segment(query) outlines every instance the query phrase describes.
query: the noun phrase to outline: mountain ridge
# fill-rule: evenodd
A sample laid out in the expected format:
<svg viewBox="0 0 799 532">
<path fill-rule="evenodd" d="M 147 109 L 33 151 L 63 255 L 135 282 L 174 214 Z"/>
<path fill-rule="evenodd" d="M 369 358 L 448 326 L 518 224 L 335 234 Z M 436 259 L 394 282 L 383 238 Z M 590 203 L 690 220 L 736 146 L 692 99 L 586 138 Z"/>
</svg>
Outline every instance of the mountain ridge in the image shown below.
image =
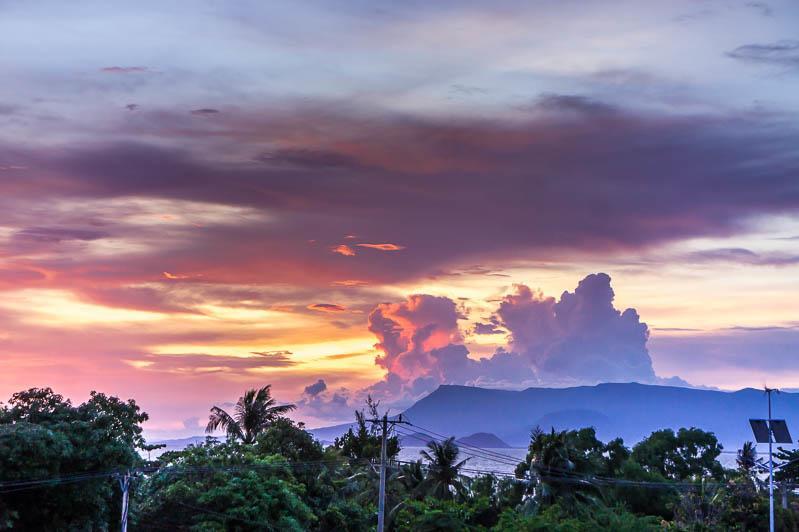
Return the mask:
<svg viewBox="0 0 799 532">
<path fill-rule="evenodd" d="M 442 385 L 403 412 L 403 417 L 416 425 L 415 429 L 462 437 L 479 432 L 491 433 L 512 446 L 527 446 L 530 430 L 537 425 L 546 430 L 574 429 L 589 426 L 595 427 L 600 438 L 606 441 L 621 436 L 627 445 L 633 445 L 656 430 L 667 428 L 695 427 L 714 432 L 726 449 L 736 449 L 745 441 L 753 439 L 748 418 L 763 418 L 767 416 L 767 403 L 762 391 L 752 388 L 728 391 L 635 383 L 602 383 L 596 385 L 565 388 L 531 388 L 515 391 L 456 385 Z M 789 426 L 799 432 L 799 394 L 783 393 L 774 399 L 774 418 L 786 418 Z M 346 431 L 350 423 L 310 430 L 318 439 L 331 439 L 336 431 Z"/>
</svg>

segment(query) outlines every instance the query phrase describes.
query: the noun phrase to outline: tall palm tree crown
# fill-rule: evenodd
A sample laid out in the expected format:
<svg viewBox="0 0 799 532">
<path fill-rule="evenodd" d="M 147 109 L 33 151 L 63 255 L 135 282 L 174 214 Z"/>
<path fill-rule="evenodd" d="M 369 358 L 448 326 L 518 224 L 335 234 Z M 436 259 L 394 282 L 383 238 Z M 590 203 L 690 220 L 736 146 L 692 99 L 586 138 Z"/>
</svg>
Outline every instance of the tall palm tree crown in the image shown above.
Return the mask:
<svg viewBox="0 0 799 532">
<path fill-rule="evenodd" d="M 235 405 L 233 415 L 216 406 L 211 408 L 206 432 L 210 433 L 220 428 L 226 431 L 228 437 L 240 440 L 244 443 L 254 443 L 258 435 L 265 430 L 279 418 L 296 408 L 295 404 L 277 405 L 275 399 L 271 397 L 271 385 L 267 385 L 259 389 L 248 389 Z"/>
<path fill-rule="evenodd" d="M 736 462 L 740 470 L 749 473 L 757 464 L 757 451 L 754 443 L 750 441 L 745 441 L 741 449 L 739 449 L 737 453 Z"/>
<path fill-rule="evenodd" d="M 460 470 L 469 458 L 458 462 L 459 447 L 454 443 L 454 437 L 450 437 L 442 442 L 432 441 L 428 442 L 427 449 L 420 452 L 421 456 L 428 461 L 428 468 L 426 480 L 432 495 L 441 499 L 452 499 L 453 493 L 460 494 L 465 493 L 465 488 Z"/>
</svg>

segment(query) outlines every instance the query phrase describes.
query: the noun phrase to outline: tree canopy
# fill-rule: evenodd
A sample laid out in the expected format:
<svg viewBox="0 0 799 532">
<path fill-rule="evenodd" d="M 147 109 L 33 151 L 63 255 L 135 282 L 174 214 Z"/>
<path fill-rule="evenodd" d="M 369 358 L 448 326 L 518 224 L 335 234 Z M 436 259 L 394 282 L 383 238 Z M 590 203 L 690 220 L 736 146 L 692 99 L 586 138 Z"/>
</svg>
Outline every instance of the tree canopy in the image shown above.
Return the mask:
<svg viewBox="0 0 799 532">
<path fill-rule="evenodd" d="M 130 470 L 133 474 L 130 490 L 130 530 L 185 530 L 366 531 L 375 529 L 379 473 L 373 460 L 379 457 L 381 434 L 371 419 L 380 419 L 379 404 L 369 398 L 364 410 L 356 411 L 354 426 L 327 448 L 300 424 L 284 416 L 292 406 L 277 404 L 267 386 L 244 393 L 223 441 L 209 436 L 204 442 L 145 461 L 139 454 L 158 448 L 144 441 L 141 425 L 148 419 L 135 403 L 93 392 L 85 403 L 76 406 L 50 389 L 33 389 L 14 394 L 0 410 L 0 529 L 43 530 L 118 530 L 121 494 L 116 475 Z M 737 468 L 724 469 L 718 461 L 721 448 L 714 434 L 695 428 L 657 430 L 630 449 L 619 437 L 603 443 L 591 427 L 572 430 L 532 430 L 526 457 L 511 474 L 479 469 L 479 465 L 464 467 L 467 459 L 453 437 L 434 437 L 415 460 L 399 462 L 400 443 L 396 435 L 389 436 L 386 488 L 387 530 L 539 531 L 760 530 L 767 521 L 768 505 L 753 444 L 746 444 L 737 452 Z M 777 459 L 785 464 L 778 476 L 779 481 L 796 482 L 797 451 L 778 449 Z M 798 530 L 795 507 L 776 509 L 778 530 Z M 467 446 L 467 454 L 481 451 Z"/>
</svg>

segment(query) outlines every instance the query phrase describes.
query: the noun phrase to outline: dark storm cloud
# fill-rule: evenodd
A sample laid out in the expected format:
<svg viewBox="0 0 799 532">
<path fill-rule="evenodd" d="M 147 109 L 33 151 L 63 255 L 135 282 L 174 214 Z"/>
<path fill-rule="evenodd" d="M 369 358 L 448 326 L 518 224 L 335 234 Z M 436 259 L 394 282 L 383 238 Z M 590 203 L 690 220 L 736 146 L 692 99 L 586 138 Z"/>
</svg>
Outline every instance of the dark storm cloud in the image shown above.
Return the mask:
<svg viewBox="0 0 799 532">
<path fill-rule="evenodd" d="M 683 261 L 691 263 L 714 262 L 724 262 L 760 266 L 787 266 L 799 264 L 799 255 L 776 252 L 760 253 L 744 248 L 719 248 L 694 252 L 679 258 Z"/>
<path fill-rule="evenodd" d="M 485 335 L 501 334 L 504 332 L 500 329 L 498 329 L 498 325 L 494 323 L 485 323 L 477 322 L 474 327 L 474 334 Z"/>
<path fill-rule="evenodd" d="M 726 236 L 741 231 L 750 216 L 794 212 L 799 208 L 799 191 L 794 185 L 799 159 L 795 149 L 799 136 L 784 125 L 753 117 L 636 115 L 580 96 L 546 95 L 531 107 L 525 119 L 512 123 L 463 119 L 435 120 L 342 108 L 221 114 L 211 123 L 186 124 L 178 115 L 152 115 L 135 134 L 163 140 L 163 145 L 125 143 L 53 150 L 15 149 L 15 159 L 35 170 L 0 181 L 0 194 L 14 194 L 16 198 L 154 198 L 211 202 L 269 211 L 269 222 L 243 220 L 229 227 L 204 227 L 164 256 L 157 253 L 124 262 L 126 270 L 191 273 L 219 281 L 269 271 L 276 281 L 313 279 L 324 284 L 350 279 L 384 282 L 423 276 L 480 257 L 553 260 L 573 252 L 606 252 L 639 249 L 692 236 Z M 349 233 L 362 237 L 351 246 L 377 243 L 405 248 L 399 253 L 370 253 L 368 249 L 349 257 L 329 252 Z M 275 145 L 276 161 L 257 160 L 265 142 Z M 169 141 L 176 138 L 196 149 L 170 147 Z M 107 275 L 114 270 L 113 258 L 102 265 Z M 242 152 L 231 159 L 231 140 Z"/>
<path fill-rule="evenodd" d="M 591 115 L 600 115 L 617 112 L 616 107 L 585 96 L 560 94 L 545 94 L 538 98 L 531 106 L 527 107 L 527 110 L 568 111 Z"/>
<path fill-rule="evenodd" d="M 319 379 L 314 383 L 305 387 L 304 389 L 304 393 L 310 396 L 315 396 L 323 392 L 327 389 L 327 385 L 323 379 Z"/>
<path fill-rule="evenodd" d="M 20 110 L 19 106 L 13 105 L 4 104 L 0 103 L 0 116 L 9 116 L 15 114 Z"/>
<path fill-rule="evenodd" d="M 341 305 L 328 303 L 318 303 L 314 304 L 308 305 L 307 309 L 322 312 L 337 313 L 346 311 L 345 307 Z"/>
<path fill-rule="evenodd" d="M 148 67 L 140 66 L 109 66 L 101 69 L 102 72 L 113 74 L 120 74 L 143 73 L 150 72 L 150 69 Z"/>
<path fill-rule="evenodd" d="M 770 5 L 765 2 L 757 1 L 751 1 L 744 4 L 749 8 L 755 10 L 764 16 L 770 16 L 774 13 Z"/>
<path fill-rule="evenodd" d="M 727 53 L 729 57 L 740 60 L 750 62 L 795 67 L 799 67 L 799 41 L 795 40 L 782 40 L 774 43 L 764 44 L 749 44 L 741 46 Z"/>
<path fill-rule="evenodd" d="M 282 164 L 310 168 L 325 168 L 348 167 L 352 168 L 362 166 L 356 159 L 333 151 L 329 151 L 310 149 L 283 149 L 272 152 L 266 152 L 260 155 L 256 160 L 272 164 L 280 165 Z"/>
<path fill-rule="evenodd" d="M 74 229 L 43 227 L 30 227 L 17 232 L 12 236 L 15 240 L 45 243 L 58 243 L 71 240 L 92 241 L 107 237 L 107 233 L 101 231 L 80 229 Z"/>
<path fill-rule="evenodd" d="M 201 116 L 206 115 L 211 115 L 218 114 L 220 111 L 216 109 L 210 108 L 201 108 L 197 109 L 194 109 L 189 112 L 193 115 L 197 115 Z"/>
</svg>

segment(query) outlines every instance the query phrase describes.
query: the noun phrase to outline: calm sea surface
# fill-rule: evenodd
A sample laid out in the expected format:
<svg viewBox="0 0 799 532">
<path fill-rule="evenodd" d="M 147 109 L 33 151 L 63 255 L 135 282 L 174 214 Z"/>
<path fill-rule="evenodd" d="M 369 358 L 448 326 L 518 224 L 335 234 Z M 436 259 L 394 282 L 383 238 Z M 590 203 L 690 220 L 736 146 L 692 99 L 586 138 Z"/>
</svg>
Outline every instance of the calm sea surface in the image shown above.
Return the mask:
<svg viewBox="0 0 799 532">
<path fill-rule="evenodd" d="M 469 458 L 463 468 L 472 469 L 487 470 L 502 473 L 513 473 L 515 468 L 515 463 L 523 461 L 527 453 L 527 448 L 500 448 L 496 449 L 486 449 L 486 451 L 499 454 L 510 457 L 509 459 L 501 458 L 491 459 L 480 457 L 470 457 L 464 454 L 461 455 L 461 459 Z M 409 447 L 401 447 L 398 459 L 401 461 L 414 461 L 421 458 L 419 453 L 425 448 L 421 447 Z M 475 453 L 478 454 L 486 454 L 484 453 Z"/>
<path fill-rule="evenodd" d="M 495 460 L 481 457 L 469 457 L 463 454 L 461 458 L 469 458 L 464 468 L 470 469 L 487 470 L 502 473 L 513 473 L 516 466 L 504 463 L 510 461 L 503 458 L 499 458 Z M 521 462 L 525 459 L 527 452 L 527 448 L 499 448 L 497 449 L 485 449 L 488 451 L 511 457 L 517 462 Z M 398 458 L 401 461 L 414 461 L 420 458 L 419 452 L 425 448 L 422 447 L 403 447 L 400 451 Z M 735 454 L 725 452 L 719 456 L 718 460 L 725 468 L 736 468 Z M 768 455 L 759 455 L 761 457 Z"/>
</svg>

